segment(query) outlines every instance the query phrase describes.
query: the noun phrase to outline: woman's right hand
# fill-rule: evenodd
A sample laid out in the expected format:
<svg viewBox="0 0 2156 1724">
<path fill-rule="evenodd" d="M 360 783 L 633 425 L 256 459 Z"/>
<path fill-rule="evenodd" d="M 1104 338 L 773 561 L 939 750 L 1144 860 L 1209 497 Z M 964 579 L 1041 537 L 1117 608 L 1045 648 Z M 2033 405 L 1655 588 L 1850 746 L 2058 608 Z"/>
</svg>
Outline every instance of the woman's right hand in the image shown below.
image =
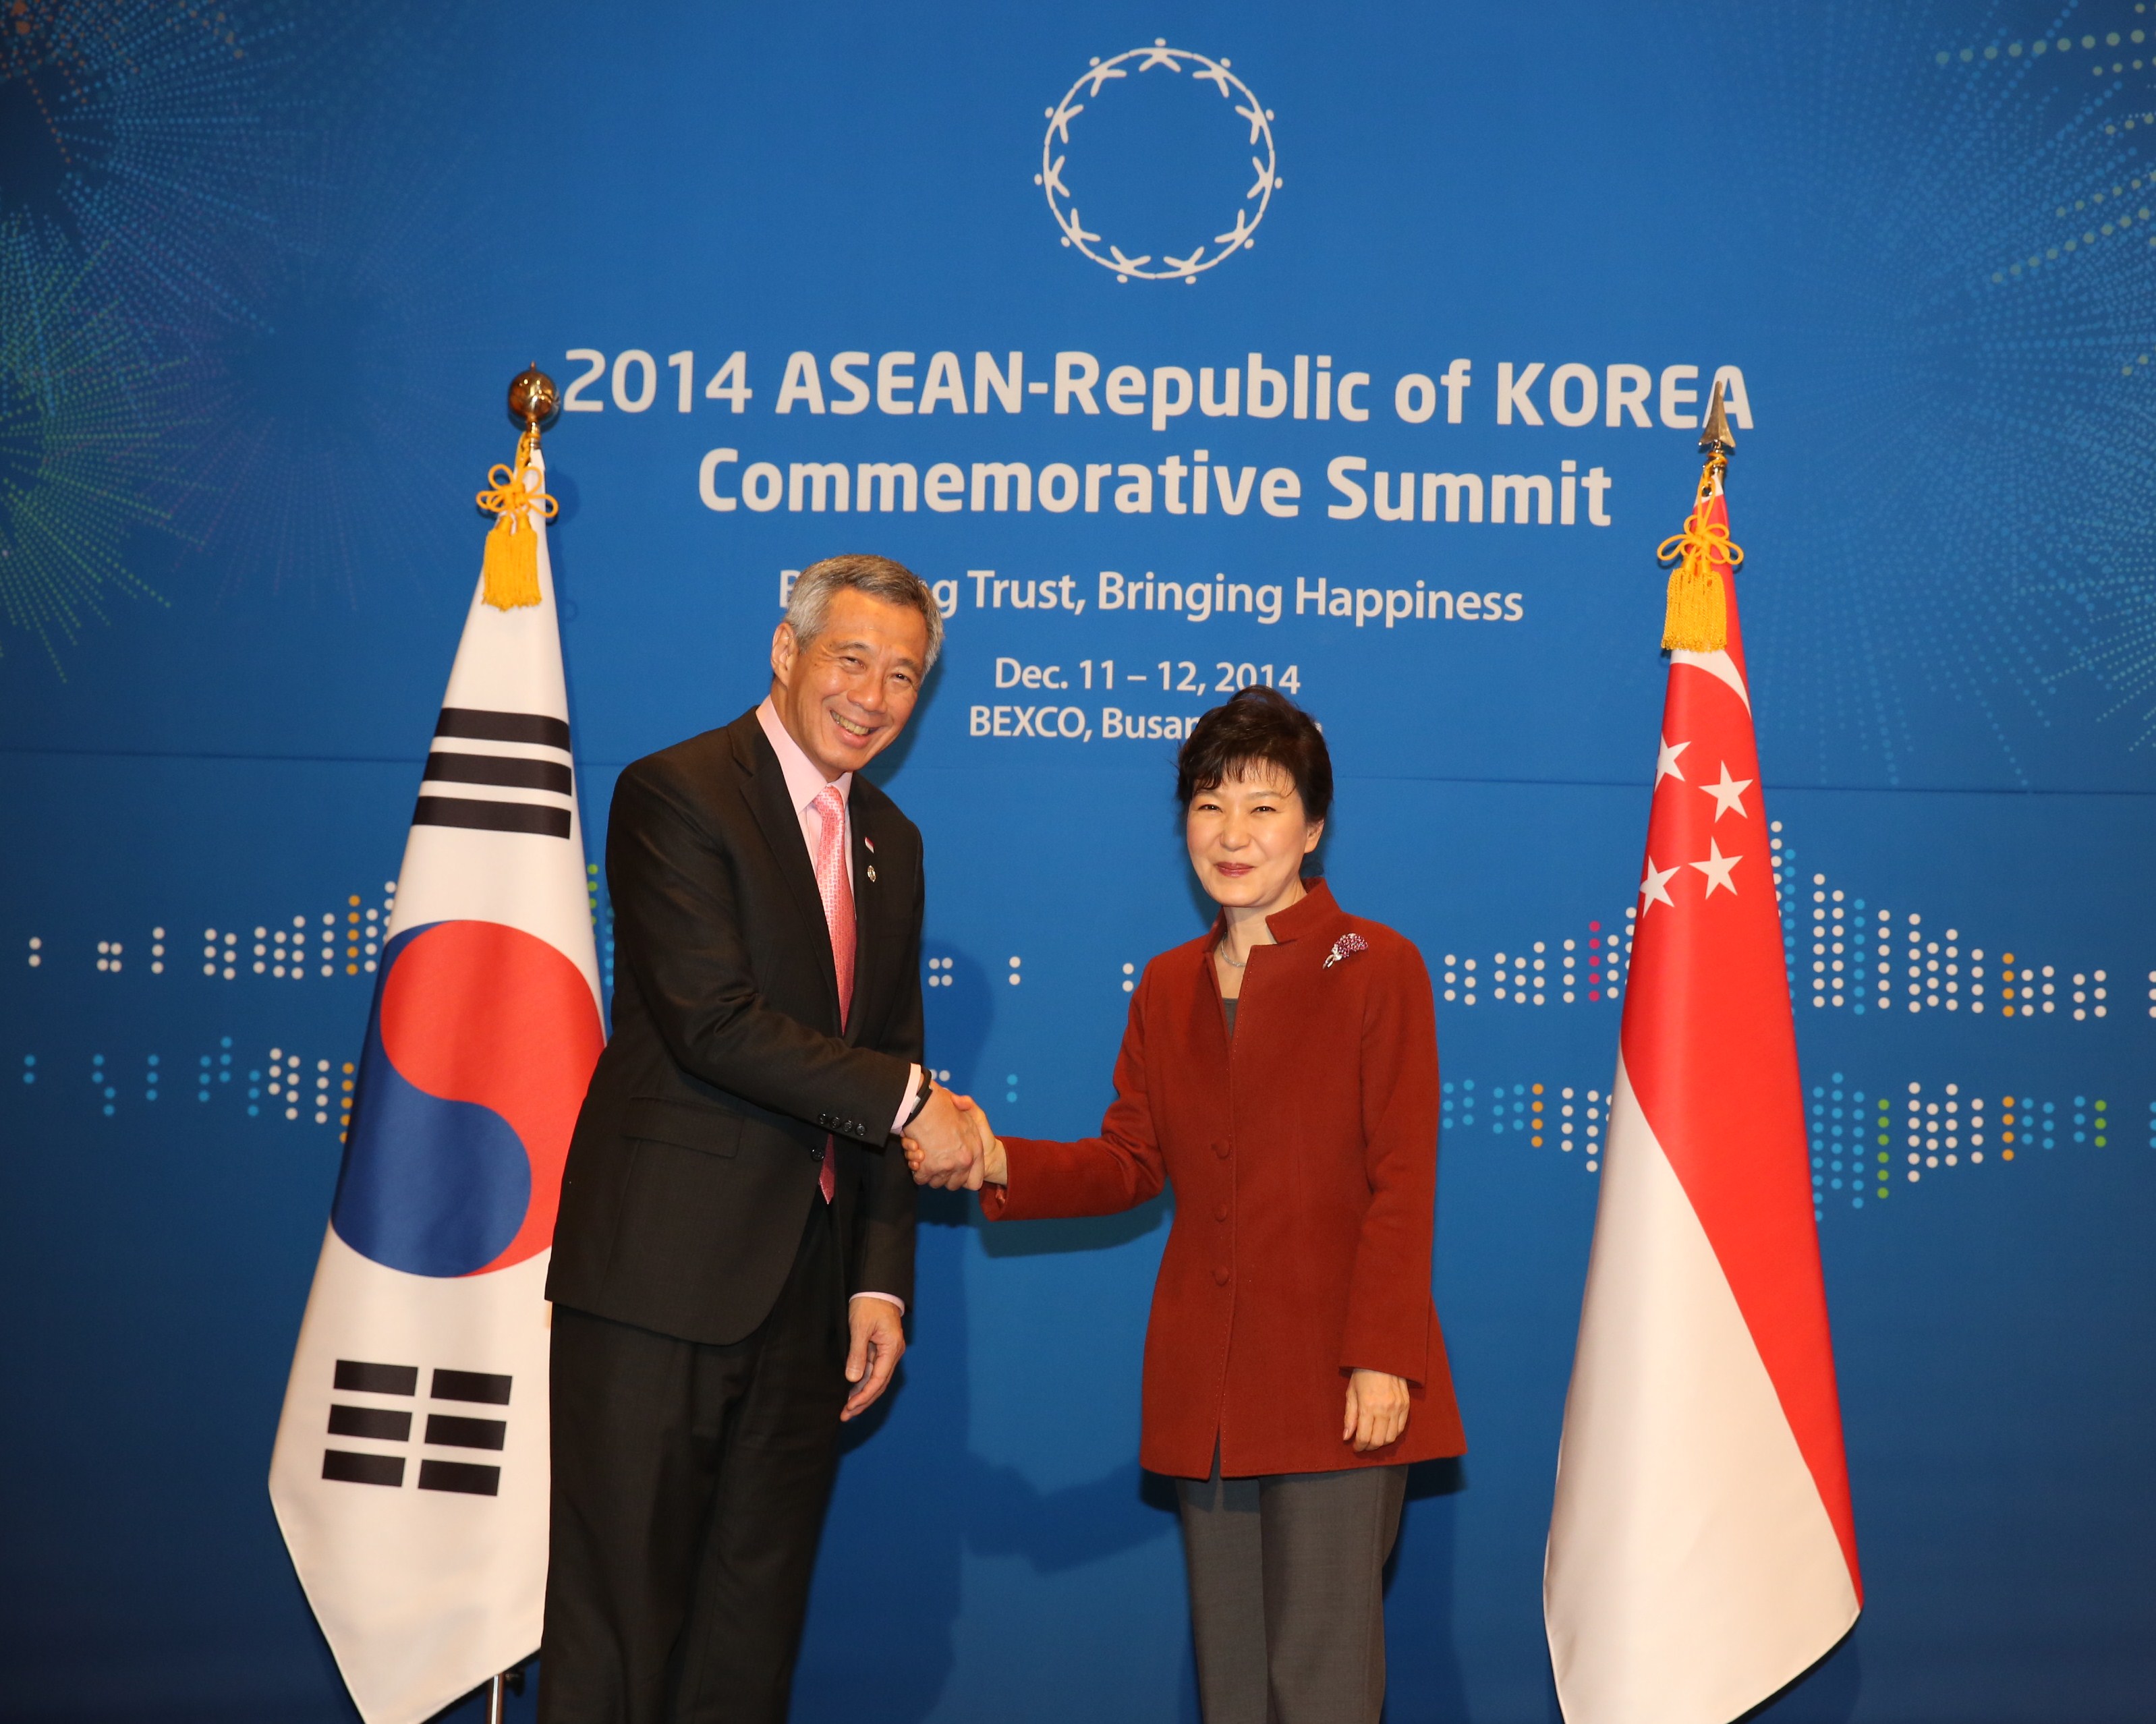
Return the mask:
<svg viewBox="0 0 2156 1724">
<path fill-rule="evenodd" d="M 975 1127 L 981 1150 L 983 1183 L 1005 1186 L 1009 1185 L 1007 1157 L 1003 1143 L 995 1136 L 985 1112 L 971 1096 L 954 1096 L 962 1114 L 969 1117 L 969 1122 Z"/>
<path fill-rule="evenodd" d="M 938 1091 L 948 1096 L 959 1115 L 960 1127 L 973 1137 L 975 1154 L 970 1176 L 949 1181 L 950 1188 L 978 1189 L 984 1183 L 1008 1185 L 1007 1161 L 1003 1144 L 994 1137 L 985 1114 L 970 1097 L 954 1091 Z M 917 1183 L 944 1189 L 945 1180 L 924 1172 L 927 1158 L 922 1145 L 910 1135 L 901 1140 L 907 1163 Z"/>
</svg>

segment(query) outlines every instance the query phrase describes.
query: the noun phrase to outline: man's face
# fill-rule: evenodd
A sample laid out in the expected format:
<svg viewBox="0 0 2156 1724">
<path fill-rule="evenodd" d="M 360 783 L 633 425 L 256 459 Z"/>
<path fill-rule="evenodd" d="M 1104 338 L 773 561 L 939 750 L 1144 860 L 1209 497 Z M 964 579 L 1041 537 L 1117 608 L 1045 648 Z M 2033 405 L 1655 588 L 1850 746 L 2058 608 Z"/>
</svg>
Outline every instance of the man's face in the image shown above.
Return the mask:
<svg viewBox="0 0 2156 1724">
<path fill-rule="evenodd" d="M 917 610 L 843 587 L 833 595 L 821 633 L 805 644 L 797 640 L 790 623 L 781 622 L 772 641 L 773 703 L 788 732 L 829 781 L 860 769 L 899 736 L 917 700 L 927 658 L 927 623 Z"/>
</svg>

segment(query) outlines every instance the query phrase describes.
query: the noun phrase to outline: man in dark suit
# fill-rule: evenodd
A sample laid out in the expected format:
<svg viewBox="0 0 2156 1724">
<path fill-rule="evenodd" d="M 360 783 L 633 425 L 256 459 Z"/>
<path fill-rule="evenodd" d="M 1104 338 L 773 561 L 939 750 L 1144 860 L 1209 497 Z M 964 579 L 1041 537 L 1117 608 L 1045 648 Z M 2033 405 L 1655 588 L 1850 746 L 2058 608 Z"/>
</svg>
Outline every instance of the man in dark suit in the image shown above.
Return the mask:
<svg viewBox="0 0 2156 1724">
<path fill-rule="evenodd" d="M 914 1182 L 896 1140 L 901 1130 L 941 1163 L 967 1169 L 979 1149 L 958 1108 L 922 1070 L 921 846 L 918 831 L 860 770 L 900 735 L 942 643 L 942 616 L 927 585 L 888 559 L 844 556 L 804 570 L 773 640 L 770 696 L 737 721 L 630 765 L 615 788 L 606 851 L 618 944 L 613 1036 L 595 1071 L 567 1157 L 547 1293 L 553 1301 L 552 1543 L 538 1712 L 546 1724 L 778 1724 L 784 1718 L 818 1536 L 834 1472 L 839 1427 L 880 1396 L 905 1347 L 901 1321 L 913 1285 Z"/>
</svg>

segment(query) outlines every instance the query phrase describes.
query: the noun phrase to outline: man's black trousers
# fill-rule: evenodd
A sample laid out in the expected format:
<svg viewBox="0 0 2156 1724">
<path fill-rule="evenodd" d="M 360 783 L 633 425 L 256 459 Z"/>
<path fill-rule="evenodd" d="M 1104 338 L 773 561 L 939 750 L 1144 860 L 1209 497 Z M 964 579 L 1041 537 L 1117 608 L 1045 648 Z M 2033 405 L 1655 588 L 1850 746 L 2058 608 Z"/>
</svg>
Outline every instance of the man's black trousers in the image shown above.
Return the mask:
<svg viewBox="0 0 2156 1724">
<path fill-rule="evenodd" d="M 747 1338 L 726 1346 L 697 1344 L 557 1306 L 553 1312 L 552 1381 L 552 1517 L 538 1711 L 541 1724 L 783 1724 L 818 1539 L 834 1473 L 849 1336 L 845 1294 L 830 1213 L 820 1201 L 814 1205 L 793 1268 L 768 1317 Z"/>
</svg>

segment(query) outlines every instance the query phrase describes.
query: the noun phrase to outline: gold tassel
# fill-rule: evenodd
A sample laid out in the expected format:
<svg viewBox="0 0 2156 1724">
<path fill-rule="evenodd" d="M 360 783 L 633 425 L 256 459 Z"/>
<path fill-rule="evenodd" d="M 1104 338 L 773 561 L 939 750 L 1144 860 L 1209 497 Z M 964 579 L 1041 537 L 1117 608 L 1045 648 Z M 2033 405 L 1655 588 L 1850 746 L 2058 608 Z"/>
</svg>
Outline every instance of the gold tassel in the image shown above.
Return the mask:
<svg viewBox="0 0 2156 1724">
<path fill-rule="evenodd" d="M 526 476 L 530 465 L 532 440 L 530 432 L 520 439 L 514 469 L 498 463 L 490 470 L 490 490 L 477 494 L 478 506 L 498 517 L 485 541 L 482 572 L 482 597 L 486 603 L 503 611 L 539 604 L 542 597 L 537 577 L 537 530 L 526 511 L 536 505 L 544 519 L 552 520 L 559 511 L 556 500 L 542 490 L 528 490 Z"/>
<path fill-rule="evenodd" d="M 1687 555 L 1671 573 L 1668 586 L 1663 648 L 1707 653 L 1722 649 L 1727 644 L 1727 611 L 1725 586 L 1720 572 L 1704 558 Z"/>
<path fill-rule="evenodd" d="M 515 515 L 504 513 L 487 537 L 483 563 L 483 598 L 487 603 L 501 611 L 536 605 L 540 602 L 534 536 L 527 525 L 520 523 Z"/>
<path fill-rule="evenodd" d="M 1726 523 L 1705 518 L 1712 495 L 1712 480 L 1703 479 L 1700 495 L 1681 531 L 1666 540 L 1657 550 L 1658 562 L 1674 564 L 1668 584 L 1663 649 L 1711 652 L 1725 649 L 1727 640 L 1727 597 L 1724 572 L 1742 565 L 1743 549 L 1731 541 Z"/>
</svg>

